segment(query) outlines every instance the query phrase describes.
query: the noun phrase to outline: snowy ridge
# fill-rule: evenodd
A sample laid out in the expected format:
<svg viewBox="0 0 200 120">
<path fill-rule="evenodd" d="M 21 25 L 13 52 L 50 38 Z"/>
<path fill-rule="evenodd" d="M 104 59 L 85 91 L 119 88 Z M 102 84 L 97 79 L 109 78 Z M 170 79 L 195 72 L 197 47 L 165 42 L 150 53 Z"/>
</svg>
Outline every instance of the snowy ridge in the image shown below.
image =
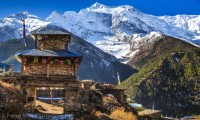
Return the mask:
<svg viewBox="0 0 200 120">
<path fill-rule="evenodd" d="M 191 39 L 194 40 L 199 40 L 200 38 L 200 16 L 198 15 L 177 15 L 175 16 L 163 16 L 159 17 L 159 18 L 164 20 L 169 23 L 179 28 L 191 31 L 192 32 L 195 34 L 194 38 Z"/>
<path fill-rule="evenodd" d="M 196 31 L 200 31 L 197 26 L 194 31 L 194 29 L 190 29 L 178 26 L 179 25 L 173 24 L 168 20 L 166 16 L 160 17 L 145 14 L 139 11 L 133 7 L 127 5 L 115 7 L 110 7 L 99 3 L 95 3 L 95 4 L 85 9 L 79 10 L 81 11 L 77 13 L 72 11 L 66 12 L 62 15 L 58 13 L 52 13 L 46 20 L 66 29 L 89 42 L 106 52 L 113 55 L 125 63 L 132 57 L 136 54 L 138 50 L 136 49 L 139 44 L 145 41 L 140 41 L 142 40 L 148 39 L 152 37 L 152 34 L 157 37 L 163 34 L 171 36 L 182 39 L 194 45 L 199 46 L 195 44 L 199 42 L 199 32 L 193 32 Z M 193 24 L 188 24 L 192 28 Z M 136 51 L 132 51 L 134 46 Z M 200 22 L 197 18 L 200 16 L 196 16 L 196 18 Z"/>
<path fill-rule="evenodd" d="M 21 38 L 22 24 L 21 19 L 25 19 L 26 23 L 26 35 L 28 35 L 31 31 L 36 29 L 40 27 L 48 24 L 50 22 L 46 22 L 42 20 L 38 17 L 34 15 L 32 15 L 27 12 L 18 12 L 20 13 L 13 14 L 9 16 L 8 17 L 1 20 L 0 21 L 0 41 L 3 41 L 11 39 Z"/>
<path fill-rule="evenodd" d="M 156 16 L 145 14 L 141 12 L 132 6 L 127 5 L 119 6 L 108 6 L 98 3 L 96 3 L 91 6 L 87 8 L 83 9 L 78 12 L 70 11 L 66 11 L 63 15 L 55 11 L 50 14 L 45 20 L 42 20 L 36 16 L 32 15 L 27 12 L 23 12 L 11 15 L 8 17 L 0 20 L 0 37 L 1 41 L 9 39 L 20 38 L 22 27 L 20 19 L 25 19 L 26 21 L 27 34 L 31 31 L 40 27 L 48 24 L 52 24 L 63 28 L 71 32 L 90 43 L 104 51 L 114 56 L 124 63 L 128 62 L 128 60 L 136 54 L 138 50 L 137 48 L 144 42 L 153 42 L 148 40 L 152 37 L 158 37 L 163 35 L 167 35 L 179 38 L 192 44 L 199 47 L 200 41 L 200 15 L 187 15 L 165 16 Z"/>
<path fill-rule="evenodd" d="M 200 33 L 200 16 L 198 15 L 178 15 L 174 16 L 162 16 L 158 18 L 165 20 L 166 22 L 170 22 L 169 23 L 174 25 L 180 28 L 188 30 L 196 33 Z"/>
</svg>

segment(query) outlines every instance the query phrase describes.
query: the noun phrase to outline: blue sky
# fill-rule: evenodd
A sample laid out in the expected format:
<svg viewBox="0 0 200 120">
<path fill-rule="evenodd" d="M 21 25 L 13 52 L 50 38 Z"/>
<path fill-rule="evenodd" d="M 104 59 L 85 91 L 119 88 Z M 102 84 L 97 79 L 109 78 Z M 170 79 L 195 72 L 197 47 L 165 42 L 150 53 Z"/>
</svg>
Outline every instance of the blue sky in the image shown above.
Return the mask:
<svg viewBox="0 0 200 120">
<path fill-rule="evenodd" d="M 22 11 L 27 11 L 38 16 L 42 18 L 46 18 L 51 12 L 55 10 L 59 12 L 60 13 L 64 13 L 64 11 L 68 11 L 69 10 L 78 12 L 79 10 L 90 6 L 96 2 L 98 2 L 109 6 L 130 5 L 145 13 L 159 16 L 162 15 L 166 15 L 187 14 L 196 14 L 200 15 L 200 0 L 0 0 L 1 1 L 0 8 L 0 18 L 3 18 L 8 16 L 8 15 Z"/>
</svg>

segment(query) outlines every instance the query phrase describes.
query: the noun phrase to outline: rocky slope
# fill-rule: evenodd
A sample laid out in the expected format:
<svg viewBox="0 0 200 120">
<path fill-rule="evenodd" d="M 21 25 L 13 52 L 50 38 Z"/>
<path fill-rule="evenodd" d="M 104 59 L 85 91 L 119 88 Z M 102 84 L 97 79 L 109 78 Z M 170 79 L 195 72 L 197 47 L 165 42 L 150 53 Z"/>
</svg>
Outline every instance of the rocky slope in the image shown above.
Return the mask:
<svg viewBox="0 0 200 120">
<path fill-rule="evenodd" d="M 132 61 L 128 64 L 132 64 L 140 68 L 138 73 L 134 74 L 122 83 L 120 87 L 127 89 L 127 94 L 134 100 L 138 103 L 141 103 L 144 107 L 148 108 L 152 108 L 154 103 L 156 109 L 162 110 L 164 114 L 167 113 L 168 115 L 177 116 L 186 115 L 200 113 L 199 105 L 197 104 L 197 100 L 199 96 L 200 92 L 199 93 L 200 87 L 200 66 L 199 62 L 200 58 L 200 48 L 196 47 L 178 39 L 171 37 L 163 36 L 156 39 L 153 45 L 149 43 L 148 47 L 143 48 L 145 45 L 141 47 L 144 51 L 131 60 Z"/>
</svg>

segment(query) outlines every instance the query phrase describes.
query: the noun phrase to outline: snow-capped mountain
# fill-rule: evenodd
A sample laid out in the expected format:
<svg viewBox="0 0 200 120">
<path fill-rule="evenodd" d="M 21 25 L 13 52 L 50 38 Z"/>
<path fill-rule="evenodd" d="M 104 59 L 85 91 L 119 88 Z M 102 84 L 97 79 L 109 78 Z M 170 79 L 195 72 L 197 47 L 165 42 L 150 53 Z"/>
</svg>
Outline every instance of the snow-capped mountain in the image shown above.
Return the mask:
<svg viewBox="0 0 200 120">
<path fill-rule="evenodd" d="M 13 14 L 9 16 L 6 18 L 0 20 L 0 41 L 3 41 L 13 39 L 19 38 L 23 35 L 21 35 L 22 28 L 22 24 L 21 20 L 24 19 L 26 20 L 26 31 L 28 36 L 29 32 L 40 27 L 48 24 L 50 22 L 46 22 L 42 20 L 38 17 L 34 15 L 32 15 L 27 12 L 18 12 L 20 13 Z"/>
<path fill-rule="evenodd" d="M 148 38 L 152 36 L 156 36 L 164 34 L 167 35 L 172 36 L 186 40 L 190 42 L 199 43 L 200 32 L 199 28 L 199 24 L 200 20 L 198 15 L 195 20 L 194 17 L 188 16 L 188 20 L 185 19 L 186 23 L 188 23 L 187 27 L 178 25 L 178 22 L 173 22 L 174 19 L 171 19 L 166 16 L 161 17 L 145 14 L 139 11 L 133 7 L 127 5 L 115 7 L 110 7 L 103 5 L 99 3 L 95 3 L 95 4 L 85 9 L 79 10 L 81 11 L 77 13 L 72 11 L 68 11 L 63 14 L 61 14 L 54 12 L 45 20 L 64 28 L 68 30 L 98 47 L 104 51 L 115 56 L 123 62 L 127 62 L 133 55 L 137 53 L 138 50 L 136 44 L 143 43 L 146 37 Z M 186 16 L 180 16 L 182 20 Z M 196 25 L 196 28 L 193 28 L 194 24 Z M 133 47 L 135 47 L 133 52 L 132 50 Z"/>
<path fill-rule="evenodd" d="M 198 15 L 178 15 L 174 16 L 163 16 L 159 17 L 159 18 L 164 20 L 169 23 L 177 27 L 188 30 L 195 33 L 196 35 L 194 39 L 198 39 L 199 41 L 200 37 L 199 35 L 200 33 L 200 16 Z"/>
<path fill-rule="evenodd" d="M 42 20 L 36 16 L 25 12 L 14 14 L 0 21 L 0 37 L 1 41 L 14 38 L 20 38 L 20 35 L 22 27 L 20 19 L 26 19 L 26 24 L 27 34 L 31 31 L 39 27 L 43 26 L 47 24 L 53 24 L 63 28 L 71 32 L 85 40 L 91 43 L 102 50 L 114 56 L 123 62 L 128 62 L 139 50 L 137 45 L 143 44 L 147 39 L 151 39 L 151 37 L 160 36 L 163 34 L 171 36 L 185 40 L 196 44 L 200 44 L 200 16 L 196 15 L 188 15 L 166 16 L 156 16 L 145 14 L 131 6 L 126 5 L 114 7 L 106 6 L 99 3 L 95 3 L 95 4 L 85 9 L 83 9 L 78 12 L 70 11 L 66 11 L 65 13 L 61 14 L 55 11 L 50 14 L 45 20 Z"/>
</svg>

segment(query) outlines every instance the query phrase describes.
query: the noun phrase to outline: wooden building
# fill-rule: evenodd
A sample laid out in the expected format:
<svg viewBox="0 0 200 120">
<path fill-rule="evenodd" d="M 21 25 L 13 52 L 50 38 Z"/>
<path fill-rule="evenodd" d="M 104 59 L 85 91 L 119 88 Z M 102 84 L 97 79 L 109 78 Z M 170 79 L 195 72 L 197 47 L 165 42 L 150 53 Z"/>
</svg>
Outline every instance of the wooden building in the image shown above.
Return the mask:
<svg viewBox="0 0 200 120">
<path fill-rule="evenodd" d="M 49 26 L 47 31 L 46 28 L 37 30 L 31 33 L 31 36 L 34 38 L 35 42 L 35 49 L 31 50 L 29 50 L 16 54 L 16 57 L 18 61 L 22 63 L 21 66 L 21 71 L 23 75 L 32 76 L 50 77 L 57 76 L 62 77 L 60 76 L 67 77 L 71 77 L 75 79 L 76 79 L 77 75 L 78 67 L 81 61 L 82 57 L 74 53 L 67 51 L 68 49 L 68 45 L 70 42 L 70 34 L 66 32 L 60 31 L 50 30 L 51 26 L 49 29 Z"/>
</svg>

